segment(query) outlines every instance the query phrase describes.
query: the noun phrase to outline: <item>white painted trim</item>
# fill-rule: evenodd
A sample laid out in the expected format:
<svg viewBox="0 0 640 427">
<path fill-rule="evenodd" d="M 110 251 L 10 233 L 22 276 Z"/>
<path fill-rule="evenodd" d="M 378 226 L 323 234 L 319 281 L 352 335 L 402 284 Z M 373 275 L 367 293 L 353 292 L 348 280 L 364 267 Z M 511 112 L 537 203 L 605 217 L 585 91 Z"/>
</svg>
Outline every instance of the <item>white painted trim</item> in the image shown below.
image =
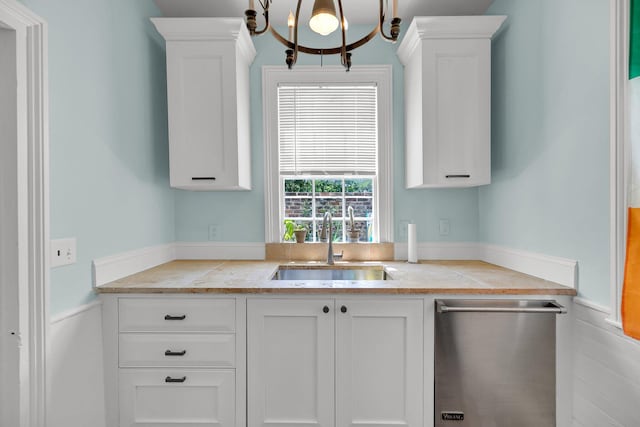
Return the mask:
<svg viewBox="0 0 640 427">
<path fill-rule="evenodd" d="M 492 245 L 485 244 L 482 248 L 482 252 L 481 259 L 487 262 L 557 283 L 570 287 L 576 288 L 577 282 L 577 261 L 565 258 L 557 257 Z"/>
<path fill-rule="evenodd" d="M 96 299 L 89 303 L 82 305 L 58 314 L 52 317 L 50 324 L 53 325 L 68 319 L 79 315 L 90 310 L 97 308 L 102 306 L 102 300 Z"/>
<path fill-rule="evenodd" d="M 626 247 L 627 197 L 627 180 L 629 168 L 628 119 L 628 75 L 629 63 L 628 59 L 629 9 L 629 1 L 610 0 L 610 219 L 610 297 L 612 310 L 610 320 L 612 324 L 620 323 L 621 317 L 620 311 Z"/>
<path fill-rule="evenodd" d="M 176 259 L 182 260 L 187 259 L 198 260 L 205 259 L 234 260 L 264 260 L 266 251 L 264 243 L 212 242 L 176 242 L 175 247 Z"/>
<path fill-rule="evenodd" d="M 171 261 L 176 259 L 174 244 L 167 244 L 156 246 L 143 248 L 97 259 L 92 262 L 93 286 L 99 286 L 127 276 Z"/>
<path fill-rule="evenodd" d="M 608 307 L 603 306 L 583 297 L 574 297 L 573 302 L 577 304 L 599 312 L 605 315 L 610 315 L 610 311 Z"/>
<path fill-rule="evenodd" d="M 482 245 L 474 242 L 430 242 L 426 243 L 418 243 L 417 247 L 419 260 L 479 260 L 482 253 Z M 408 247 L 407 243 L 396 243 L 394 246 L 394 256 L 395 260 L 406 260 L 408 257 Z"/>
<path fill-rule="evenodd" d="M 18 286 L 17 316 L 15 326 L 20 347 L 19 366 L 21 381 L 17 384 L 1 384 L 12 389 L 12 393 L 19 396 L 19 407 L 14 408 L 18 413 L 18 427 L 46 427 L 48 381 L 46 367 L 48 348 L 49 318 L 49 152 L 48 99 L 48 39 L 46 22 L 16 0 L 0 0 L 0 19 L 5 27 L 16 31 L 16 50 L 18 65 L 18 85 L 21 98 L 18 103 L 19 132 L 18 145 L 18 173 L 17 191 L 19 202 L 17 207 L 20 217 L 18 245 L 20 249 L 18 266 L 21 279 L 14 285 Z"/>
<path fill-rule="evenodd" d="M 269 243 L 280 243 L 280 194 L 281 190 L 278 167 L 277 87 L 281 83 L 354 82 L 375 82 L 378 87 L 379 100 L 378 107 L 379 163 L 377 208 L 378 208 L 378 225 L 380 242 L 393 242 L 393 152 L 392 65 L 367 65 L 363 66 L 354 66 L 347 74 L 342 66 L 296 66 L 294 70 L 288 70 L 283 66 L 262 66 L 263 117 L 265 188 L 265 241 Z"/>
</svg>

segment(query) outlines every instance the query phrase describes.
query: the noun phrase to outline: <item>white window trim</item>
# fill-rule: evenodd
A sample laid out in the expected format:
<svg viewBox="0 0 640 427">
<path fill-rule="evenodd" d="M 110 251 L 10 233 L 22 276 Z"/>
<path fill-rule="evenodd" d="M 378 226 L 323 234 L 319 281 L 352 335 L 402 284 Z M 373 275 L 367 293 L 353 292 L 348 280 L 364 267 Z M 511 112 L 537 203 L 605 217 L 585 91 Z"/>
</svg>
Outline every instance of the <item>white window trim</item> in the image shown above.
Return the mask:
<svg viewBox="0 0 640 427">
<path fill-rule="evenodd" d="M 621 328 L 621 300 L 626 249 L 627 207 L 627 193 L 628 179 L 630 168 L 628 118 L 628 111 L 629 29 L 630 10 L 628 1 L 610 0 L 610 182 L 610 297 L 611 305 L 610 316 L 606 321 L 615 326 Z"/>
<path fill-rule="evenodd" d="M 354 67 L 347 73 L 342 66 L 296 66 L 292 71 L 283 66 L 262 66 L 263 121 L 265 172 L 265 243 L 280 243 L 280 188 L 278 159 L 277 88 L 279 84 L 290 83 L 321 83 L 374 82 L 378 87 L 378 195 L 374 208 L 378 215 L 379 242 L 393 242 L 393 175 L 392 66 L 388 65 L 376 65 Z"/>
</svg>

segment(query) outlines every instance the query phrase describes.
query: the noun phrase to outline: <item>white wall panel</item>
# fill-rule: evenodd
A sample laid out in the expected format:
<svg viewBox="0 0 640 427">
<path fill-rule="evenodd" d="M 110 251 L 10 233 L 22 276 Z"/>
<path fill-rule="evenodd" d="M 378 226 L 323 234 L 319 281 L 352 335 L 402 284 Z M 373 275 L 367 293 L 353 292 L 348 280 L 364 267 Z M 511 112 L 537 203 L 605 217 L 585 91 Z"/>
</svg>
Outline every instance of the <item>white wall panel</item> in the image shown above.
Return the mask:
<svg viewBox="0 0 640 427">
<path fill-rule="evenodd" d="M 102 334 L 101 305 L 96 302 L 56 317 L 52 322 L 50 339 L 51 347 L 48 364 L 48 371 L 50 375 L 50 411 L 47 427 L 105 427 L 104 379 Z"/>
<path fill-rule="evenodd" d="M 574 312 L 575 316 L 574 331 L 574 408 L 573 423 L 574 427 L 604 427 L 613 426 L 631 427 L 640 426 L 640 342 L 624 336 L 620 330 L 605 322 L 608 313 L 576 303 Z"/>
</svg>

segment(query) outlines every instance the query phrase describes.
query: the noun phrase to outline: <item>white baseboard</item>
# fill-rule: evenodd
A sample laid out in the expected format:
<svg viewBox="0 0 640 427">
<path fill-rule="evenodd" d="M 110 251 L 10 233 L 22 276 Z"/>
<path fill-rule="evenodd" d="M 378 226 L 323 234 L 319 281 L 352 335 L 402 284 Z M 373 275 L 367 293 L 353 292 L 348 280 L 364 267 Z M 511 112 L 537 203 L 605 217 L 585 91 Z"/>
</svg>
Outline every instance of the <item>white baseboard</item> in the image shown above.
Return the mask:
<svg viewBox="0 0 640 427">
<path fill-rule="evenodd" d="M 551 256 L 492 245 L 484 244 L 482 247 L 481 259 L 486 262 L 494 264 L 517 271 L 567 286 L 569 287 L 576 288 L 577 280 L 577 261 L 569 259 Z"/>
<path fill-rule="evenodd" d="M 265 244 L 249 242 L 248 243 L 226 242 L 175 242 L 175 259 L 183 260 L 188 259 L 200 260 L 201 259 L 238 260 L 265 260 Z"/>
<path fill-rule="evenodd" d="M 421 260 L 476 260 L 480 259 L 481 249 L 481 245 L 474 242 L 424 242 L 418 244 L 418 252 L 417 257 Z M 394 246 L 394 256 L 395 260 L 406 260 L 408 257 L 408 247 L 407 243 L 396 243 Z"/>
<path fill-rule="evenodd" d="M 156 266 L 176 259 L 174 244 L 165 244 L 156 246 L 139 249 L 97 259 L 93 261 L 92 266 L 93 283 L 94 287 L 102 285 Z"/>
</svg>

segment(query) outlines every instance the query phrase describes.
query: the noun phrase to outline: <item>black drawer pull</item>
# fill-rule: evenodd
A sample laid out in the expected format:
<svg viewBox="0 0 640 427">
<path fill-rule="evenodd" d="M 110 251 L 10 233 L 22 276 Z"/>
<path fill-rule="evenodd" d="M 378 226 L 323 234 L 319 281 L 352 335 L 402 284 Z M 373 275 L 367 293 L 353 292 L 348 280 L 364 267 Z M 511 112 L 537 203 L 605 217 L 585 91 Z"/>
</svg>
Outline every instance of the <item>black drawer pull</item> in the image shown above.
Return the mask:
<svg viewBox="0 0 640 427">
<path fill-rule="evenodd" d="M 186 381 L 186 376 L 184 376 L 181 378 L 173 378 L 169 376 L 168 376 L 165 378 L 165 382 L 168 383 L 182 383 Z"/>
<path fill-rule="evenodd" d="M 330 309 L 329 308 L 328 306 L 324 306 L 323 308 L 323 312 L 326 313 L 328 313 Z"/>
<path fill-rule="evenodd" d="M 341 311 L 342 313 L 346 313 L 347 311 L 347 307 L 343 305 L 342 307 L 341 305 Z"/>
<path fill-rule="evenodd" d="M 191 179 L 195 181 L 210 180 L 216 180 L 216 178 L 214 177 L 192 177 Z"/>
<path fill-rule="evenodd" d="M 166 320 L 184 320 L 186 319 L 186 315 L 174 316 L 168 314 L 163 318 Z"/>
<path fill-rule="evenodd" d="M 165 356 L 183 356 L 186 354 L 186 350 L 184 350 L 177 352 L 169 350 L 166 350 L 165 352 Z"/>
<path fill-rule="evenodd" d="M 455 175 L 455 174 L 453 175 L 447 175 L 444 177 L 449 178 L 470 178 L 470 175 L 466 174 Z"/>
</svg>

